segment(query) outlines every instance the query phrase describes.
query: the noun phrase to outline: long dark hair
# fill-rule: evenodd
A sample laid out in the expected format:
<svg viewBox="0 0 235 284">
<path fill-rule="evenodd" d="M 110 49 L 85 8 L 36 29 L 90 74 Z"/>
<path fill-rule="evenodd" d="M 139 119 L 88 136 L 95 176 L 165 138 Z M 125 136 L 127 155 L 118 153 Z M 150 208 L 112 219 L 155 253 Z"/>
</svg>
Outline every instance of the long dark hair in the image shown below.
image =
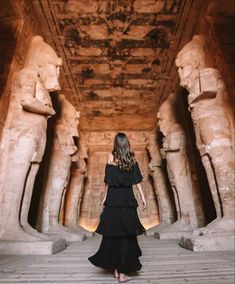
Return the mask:
<svg viewBox="0 0 235 284">
<path fill-rule="evenodd" d="M 125 133 L 119 133 L 115 136 L 114 140 L 114 144 L 112 153 L 114 157 L 114 161 L 121 170 L 128 171 L 132 170 L 133 167 L 136 163 L 135 155 L 131 148 L 128 138 Z"/>
</svg>

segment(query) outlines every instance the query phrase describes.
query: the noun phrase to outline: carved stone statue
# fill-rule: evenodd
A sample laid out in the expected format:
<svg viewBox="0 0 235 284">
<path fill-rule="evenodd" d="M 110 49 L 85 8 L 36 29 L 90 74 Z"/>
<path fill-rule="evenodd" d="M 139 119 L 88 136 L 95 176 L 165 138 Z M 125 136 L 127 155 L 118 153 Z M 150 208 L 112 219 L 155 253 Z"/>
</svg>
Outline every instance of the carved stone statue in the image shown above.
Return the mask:
<svg viewBox="0 0 235 284">
<path fill-rule="evenodd" d="M 43 40 L 40 36 L 35 36 L 32 40 L 25 62 L 23 69 L 16 73 L 12 81 L 11 96 L 8 113 L 4 127 L 0 145 L 0 240 L 23 240 L 32 241 L 40 239 L 44 239 L 47 237 L 34 230 L 28 223 L 28 214 L 33 188 L 35 178 L 45 150 L 46 139 L 47 119 L 51 116 L 55 114 L 48 91 L 60 90 L 59 79 L 59 68 L 62 62 L 53 49 L 47 44 Z"/>
<path fill-rule="evenodd" d="M 166 159 L 168 175 L 174 196 L 177 214 L 177 220 L 164 231 L 173 232 L 178 233 L 178 237 L 182 232 L 189 232 L 199 227 L 204 225 L 204 216 L 202 210 L 202 206 L 201 199 L 197 184 L 192 177 L 191 171 L 186 149 L 186 139 L 184 131 L 179 123 L 175 114 L 174 103 L 174 94 L 171 94 L 165 102 L 160 107 L 158 115 L 160 131 L 161 131 L 164 137 L 163 142 L 163 146 L 161 150 L 162 157 Z"/>
<path fill-rule="evenodd" d="M 80 233 L 83 231 L 81 227 L 79 227 L 79 213 L 84 190 L 84 183 L 87 171 L 87 167 L 86 162 L 88 158 L 88 150 L 86 145 L 86 141 L 84 141 L 84 137 L 80 134 L 79 139 L 79 149 L 77 154 L 78 156 L 78 161 L 72 163 L 71 170 L 71 176 L 69 186 L 66 194 L 65 205 L 65 216 L 64 220 L 65 226 L 74 231 Z"/>
<path fill-rule="evenodd" d="M 177 55 L 176 64 L 179 73 L 181 86 L 185 87 L 189 91 L 188 101 L 195 130 L 197 147 L 200 153 L 207 175 L 211 191 L 217 214 L 217 218 L 209 224 L 201 233 L 212 232 L 226 232 L 234 230 L 234 196 L 235 166 L 233 146 L 231 117 L 229 115 L 229 111 L 225 106 L 224 102 L 226 97 L 225 87 L 221 75 L 217 69 L 207 67 L 205 57 L 205 39 L 201 36 L 197 35 L 187 44 L 183 48 Z"/>
<path fill-rule="evenodd" d="M 149 164 L 150 173 L 153 179 L 154 186 L 155 192 L 157 196 L 159 208 L 160 216 L 160 224 L 156 227 L 159 231 L 159 228 L 163 227 L 168 226 L 174 221 L 175 211 L 174 204 L 172 204 L 172 200 L 171 199 L 166 177 L 162 167 L 162 158 L 160 152 L 160 150 L 157 144 L 156 138 L 156 134 L 155 133 L 148 136 L 149 143 L 148 146 L 148 150 L 151 158 L 151 162 Z"/>
<path fill-rule="evenodd" d="M 70 171 L 72 160 L 77 160 L 76 153 L 78 149 L 75 143 L 75 139 L 77 139 L 79 135 L 77 129 L 79 116 L 72 104 L 67 100 L 63 94 L 58 95 L 58 112 L 56 108 L 58 116 L 55 122 L 54 129 L 54 133 L 48 166 L 46 179 L 44 184 L 39 213 L 39 223 L 38 227 L 41 232 L 51 235 L 56 235 L 63 237 L 67 240 L 80 240 L 80 236 L 76 234 L 59 223 L 60 215 L 60 211 L 63 206 L 64 197 L 69 183 L 70 175 Z"/>
</svg>

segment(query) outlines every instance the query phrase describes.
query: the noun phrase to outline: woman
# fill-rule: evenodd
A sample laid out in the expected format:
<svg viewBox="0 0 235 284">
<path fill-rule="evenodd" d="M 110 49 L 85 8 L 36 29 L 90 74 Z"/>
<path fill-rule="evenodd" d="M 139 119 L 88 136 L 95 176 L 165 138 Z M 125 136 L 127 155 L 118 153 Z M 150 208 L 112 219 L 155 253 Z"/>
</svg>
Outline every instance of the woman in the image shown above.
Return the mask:
<svg viewBox="0 0 235 284">
<path fill-rule="evenodd" d="M 103 236 L 99 249 L 95 255 L 89 257 L 90 262 L 94 265 L 101 268 L 114 270 L 114 276 L 121 282 L 126 282 L 132 279 L 126 274 L 140 270 L 142 266 L 138 259 L 141 255 L 141 251 L 137 241 L 137 235 L 146 232 L 140 221 L 137 214 L 137 207 L 138 205 L 133 192 L 132 185 L 136 184 L 142 200 L 143 211 L 145 209 L 146 203 L 141 184 L 143 178 L 139 169 L 134 153 L 131 149 L 129 141 L 127 137 L 124 133 L 119 133 L 115 136 L 112 154 L 109 154 L 105 170 L 105 195 L 103 201 L 104 208 L 100 218 L 100 222 L 95 232 L 102 234 Z"/>
</svg>

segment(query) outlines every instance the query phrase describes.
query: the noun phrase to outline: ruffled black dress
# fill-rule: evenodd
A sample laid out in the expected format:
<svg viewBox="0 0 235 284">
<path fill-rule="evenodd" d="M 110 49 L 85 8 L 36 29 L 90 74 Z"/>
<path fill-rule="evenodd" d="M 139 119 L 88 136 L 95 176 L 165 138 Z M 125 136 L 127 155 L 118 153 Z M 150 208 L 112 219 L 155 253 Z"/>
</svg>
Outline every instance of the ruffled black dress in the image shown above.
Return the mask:
<svg viewBox="0 0 235 284">
<path fill-rule="evenodd" d="M 104 203 L 105 207 L 100 217 L 100 221 L 96 230 L 96 232 L 104 236 L 103 237 L 100 246 L 96 254 L 88 258 L 92 264 L 98 267 L 106 269 L 117 269 L 118 272 L 125 273 L 134 272 L 140 270 L 142 266 L 138 259 L 142 253 L 137 241 L 137 236 L 145 232 L 145 230 L 140 221 L 137 214 L 137 201 L 134 195 L 132 185 L 140 183 L 143 179 L 137 162 L 130 172 L 123 171 L 118 167 L 114 165 L 106 164 L 104 182 L 108 185 L 108 189 L 106 199 Z"/>
</svg>

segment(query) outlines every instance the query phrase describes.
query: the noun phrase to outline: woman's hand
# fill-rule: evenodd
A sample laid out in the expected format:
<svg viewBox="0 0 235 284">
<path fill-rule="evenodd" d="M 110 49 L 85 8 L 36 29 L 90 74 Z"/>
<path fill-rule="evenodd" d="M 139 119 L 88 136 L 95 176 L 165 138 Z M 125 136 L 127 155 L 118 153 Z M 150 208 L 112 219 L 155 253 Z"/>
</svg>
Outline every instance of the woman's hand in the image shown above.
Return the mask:
<svg viewBox="0 0 235 284">
<path fill-rule="evenodd" d="M 109 185 L 105 184 L 105 191 L 104 189 L 105 192 L 104 197 L 102 201 L 102 205 L 104 208 L 105 205 L 104 204 L 106 199 L 108 186 Z"/>
<path fill-rule="evenodd" d="M 104 205 L 106 198 L 107 197 L 105 197 L 102 202 L 102 206 L 104 207 L 106 205 Z"/>
<path fill-rule="evenodd" d="M 138 190 L 140 194 L 142 202 L 142 210 L 145 210 L 146 206 L 146 202 L 145 197 L 143 193 L 142 187 L 141 183 L 137 184 L 136 185 Z"/>
</svg>

